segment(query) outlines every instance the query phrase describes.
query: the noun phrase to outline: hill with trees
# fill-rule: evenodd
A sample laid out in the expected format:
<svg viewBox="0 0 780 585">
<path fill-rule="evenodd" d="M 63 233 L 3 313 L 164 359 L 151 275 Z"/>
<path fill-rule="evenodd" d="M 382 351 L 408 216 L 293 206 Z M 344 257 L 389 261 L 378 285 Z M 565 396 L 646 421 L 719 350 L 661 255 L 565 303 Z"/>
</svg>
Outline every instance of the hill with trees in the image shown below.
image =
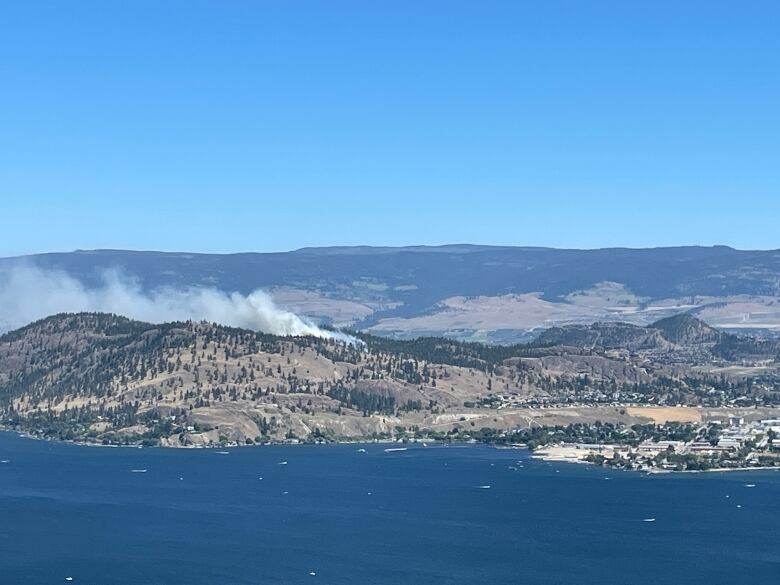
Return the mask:
<svg viewBox="0 0 780 585">
<path fill-rule="evenodd" d="M 770 377 L 708 373 L 678 358 L 690 355 L 690 348 L 667 341 L 649 352 L 615 348 L 619 340 L 633 344 L 642 336 L 635 328 L 594 325 L 591 332 L 577 328 L 571 336 L 556 334 L 561 344 L 542 343 L 508 346 L 492 346 L 434 338 L 403 341 L 364 335 L 353 345 L 315 337 L 280 337 L 207 323 L 184 322 L 157 324 L 143 323 L 112 314 L 84 313 L 55 315 L 0 336 L 0 421 L 2 425 L 44 437 L 112 444 L 136 443 L 193 446 L 281 441 L 391 438 L 400 432 L 441 433 L 487 428 L 504 429 L 537 424 L 540 418 L 557 425 L 575 417 L 629 416 L 618 405 L 770 405 L 780 400 L 780 382 Z M 721 335 L 718 341 L 700 345 L 711 356 L 732 354 L 742 356 L 761 348 L 763 360 L 777 359 L 775 344 Z M 662 335 L 677 339 L 710 340 L 707 336 L 689 334 L 700 329 L 686 317 L 678 330 L 665 323 L 662 328 L 645 328 L 646 340 Z M 592 342 L 596 334 L 609 343 Z"/>
</svg>

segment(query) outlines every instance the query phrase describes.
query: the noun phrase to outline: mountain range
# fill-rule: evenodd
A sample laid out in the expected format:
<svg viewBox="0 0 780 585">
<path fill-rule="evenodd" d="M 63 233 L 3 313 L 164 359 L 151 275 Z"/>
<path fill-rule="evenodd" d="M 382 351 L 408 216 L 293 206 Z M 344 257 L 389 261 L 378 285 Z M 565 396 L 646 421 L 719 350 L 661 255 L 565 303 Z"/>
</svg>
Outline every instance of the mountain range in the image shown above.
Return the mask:
<svg viewBox="0 0 780 585">
<path fill-rule="evenodd" d="M 723 246 L 638 249 L 617 248 L 588 250 L 460 245 L 389 248 L 363 247 L 308 248 L 280 253 L 201 254 L 110 250 L 77 251 L 0 259 L 0 278 L 21 263 L 68 274 L 88 286 L 99 286 L 107 270 L 119 271 L 135 279 L 145 291 L 165 287 L 209 287 L 245 294 L 260 288 L 270 293 L 278 304 L 323 323 L 399 338 L 441 334 L 455 339 L 507 343 L 529 340 L 542 329 L 561 325 L 613 321 L 645 325 L 682 311 L 689 311 L 714 327 L 771 333 L 780 330 L 780 250 L 744 251 Z"/>
</svg>

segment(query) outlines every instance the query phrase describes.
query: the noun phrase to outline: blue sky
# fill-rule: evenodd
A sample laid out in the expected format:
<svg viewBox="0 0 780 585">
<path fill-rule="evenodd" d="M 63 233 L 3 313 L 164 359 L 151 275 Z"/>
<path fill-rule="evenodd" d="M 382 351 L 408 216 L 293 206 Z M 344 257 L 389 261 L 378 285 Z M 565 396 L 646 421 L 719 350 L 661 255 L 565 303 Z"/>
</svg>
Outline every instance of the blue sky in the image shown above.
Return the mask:
<svg viewBox="0 0 780 585">
<path fill-rule="evenodd" d="M 578 247 L 727 244 L 743 248 L 780 248 L 780 5 L 776 2 L 440 1 L 153 1 L 37 2 L 0 2 L 0 255 L 82 248 L 127 248 L 215 252 L 284 250 L 313 245 L 481 243 Z"/>
</svg>

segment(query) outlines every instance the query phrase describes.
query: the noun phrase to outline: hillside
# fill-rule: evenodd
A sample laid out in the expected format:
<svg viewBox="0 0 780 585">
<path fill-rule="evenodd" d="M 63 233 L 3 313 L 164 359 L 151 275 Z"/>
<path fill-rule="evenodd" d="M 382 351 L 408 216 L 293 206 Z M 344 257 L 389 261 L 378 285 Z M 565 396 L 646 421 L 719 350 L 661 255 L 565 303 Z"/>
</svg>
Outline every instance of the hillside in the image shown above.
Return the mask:
<svg viewBox="0 0 780 585">
<path fill-rule="evenodd" d="M 447 433 L 485 427 L 505 428 L 579 420 L 631 417 L 615 404 L 673 405 L 682 403 L 718 406 L 730 404 L 771 404 L 780 398 L 777 382 L 701 373 L 687 363 L 596 348 L 521 345 L 498 347 L 434 338 L 402 341 L 363 335 L 361 345 L 346 345 L 324 339 L 305 337 L 278 337 L 206 323 L 147 324 L 108 314 L 57 314 L 0 337 L 0 419 L 4 425 L 47 437 L 110 443 L 141 442 L 179 446 L 248 443 L 288 440 L 328 440 L 352 438 L 387 438 L 402 432 Z M 633 327 L 618 328 L 625 339 L 634 339 Z"/>
<path fill-rule="evenodd" d="M 720 338 L 722 333 L 688 313 L 682 313 L 657 321 L 649 327 L 653 329 L 659 330 L 664 338 L 669 342 L 682 345 L 692 344 L 713 343 L 717 342 Z"/>
<path fill-rule="evenodd" d="M 622 348 L 634 351 L 652 349 L 668 349 L 673 346 L 662 332 L 653 327 L 643 327 L 626 323 L 607 323 L 599 322 L 591 325 L 573 325 L 551 328 L 542 332 L 533 344 L 540 346 L 571 346 L 585 348 L 593 348 L 598 347 L 608 349 Z"/>
<path fill-rule="evenodd" d="M 780 361 L 780 341 L 773 339 L 762 339 L 751 336 L 737 335 L 715 329 L 689 313 L 682 313 L 657 321 L 645 327 L 624 323 L 594 323 L 590 325 L 572 325 L 551 328 L 542 332 L 528 347 L 562 347 L 569 346 L 582 349 L 597 350 L 620 349 L 652 356 L 655 360 L 693 362 L 724 360 L 728 362 L 749 361 Z"/>
</svg>

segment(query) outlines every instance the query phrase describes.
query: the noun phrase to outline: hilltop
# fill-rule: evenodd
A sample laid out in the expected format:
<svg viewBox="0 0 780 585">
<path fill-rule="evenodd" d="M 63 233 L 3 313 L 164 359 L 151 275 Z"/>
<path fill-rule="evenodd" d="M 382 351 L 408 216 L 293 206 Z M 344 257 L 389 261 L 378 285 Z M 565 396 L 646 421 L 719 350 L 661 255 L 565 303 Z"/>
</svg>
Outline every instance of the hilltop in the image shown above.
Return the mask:
<svg viewBox="0 0 780 585">
<path fill-rule="evenodd" d="M 649 326 L 653 329 L 659 330 L 665 339 L 672 343 L 681 344 L 692 344 L 713 343 L 719 341 L 721 337 L 727 335 L 710 326 L 688 313 L 681 313 L 658 321 Z"/>
<path fill-rule="evenodd" d="M 682 313 L 656 321 L 645 327 L 626 323 L 609 323 L 599 322 L 588 325 L 571 325 L 551 328 L 542 332 L 530 346 L 535 347 L 569 346 L 584 349 L 603 350 L 620 349 L 652 356 L 665 361 L 694 362 L 720 360 L 731 362 L 742 360 L 780 360 L 780 341 L 733 334 L 713 328 L 689 313 Z M 699 358 L 691 357 L 694 352 Z"/>
<path fill-rule="evenodd" d="M 719 331 L 688 313 L 682 313 L 656 321 L 645 327 L 619 322 L 599 322 L 588 325 L 572 325 L 560 327 L 554 327 L 542 332 L 533 344 L 542 346 L 567 345 L 585 347 L 622 348 L 635 350 L 650 349 L 665 349 L 670 350 L 676 346 L 684 346 L 714 344 L 723 338 L 735 336 Z"/>
<path fill-rule="evenodd" d="M 703 330 L 684 318 L 681 328 L 594 325 L 592 330 L 577 328 L 575 338 L 562 336 L 558 343 L 494 346 L 435 338 L 403 341 L 360 334 L 361 343 L 350 345 L 314 337 L 278 337 L 214 324 L 189 322 L 149 324 L 110 314 L 83 313 L 54 315 L 0 337 L 0 419 L 4 425 L 42 436 L 107 443 L 136 443 L 191 446 L 279 441 L 389 438 L 407 433 L 434 435 L 475 432 L 484 427 L 500 429 L 544 423 L 557 424 L 573 420 L 638 420 L 642 417 L 616 405 L 769 405 L 780 399 L 775 378 L 741 375 L 710 375 L 688 357 L 713 355 L 719 343 L 680 345 L 672 340 L 703 340 L 680 332 Z M 626 342 L 623 349 L 591 341 L 606 330 Z M 638 330 L 645 331 L 645 340 L 660 338 L 664 341 L 647 353 L 640 350 Z M 755 342 L 729 335 L 728 342 L 734 351 Z M 776 346 L 766 343 L 762 360 L 776 360 Z"/>
</svg>

